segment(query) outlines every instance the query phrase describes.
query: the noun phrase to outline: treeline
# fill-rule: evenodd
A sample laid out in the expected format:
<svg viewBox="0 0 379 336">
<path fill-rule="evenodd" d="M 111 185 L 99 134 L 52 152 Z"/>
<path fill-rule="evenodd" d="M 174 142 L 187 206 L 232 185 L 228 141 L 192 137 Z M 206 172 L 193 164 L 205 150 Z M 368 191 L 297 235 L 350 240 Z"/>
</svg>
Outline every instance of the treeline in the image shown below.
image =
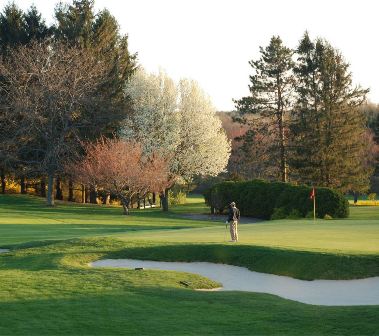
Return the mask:
<svg viewBox="0 0 379 336">
<path fill-rule="evenodd" d="M 148 74 L 137 62 L 136 55 L 128 51 L 128 36 L 120 34 L 118 22 L 107 10 L 94 13 L 94 2 L 90 0 L 74 0 L 70 5 L 59 4 L 55 10 L 55 23 L 48 27 L 34 6 L 25 13 L 13 4 L 6 6 L 0 16 L 0 163 L 2 192 L 5 192 L 6 181 L 18 180 L 21 187 L 21 192 L 26 192 L 27 186 L 33 184 L 41 196 L 46 196 L 48 205 L 54 205 L 54 198 L 63 199 L 62 185 L 68 188 L 68 200 L 73 202 L 79 188 L 81 193 L 80 200 L 86 203 L 88 196 L 92 203 L 97 203 L 97 197 L 100 193 L 106 203 L 112 195 L 122 202 L 125 215 L 134 199 L 143 199 L 148 195 L 159 193 L 164 210 L 168 210 L 169 189 L 175 184 L 191 181 L 195 175 L 217 175 L 226 168 L 230 152 L 230 144 L 209 98 L 194 80 L 183 79 L 176 83 L 164 73 Z"/>
<path fill-rule="evenodd" d="M 55 23 L 48 27 L 34 6 L 24 12 L 13 3 L 6 6 L 0 15 L 0 97 L 1 101 L 0 116 L 0 167 L 2 178 L 2 191 L 5 192 L 5 177 L 20 180 L 22 192 L 27 179 L 40 180 L 40 193 L 42 197 L 45 193 L 45 183 L 48 187 L 47 194 L 49 204 L 53 204 L 53 184 L 56 177 L 56 197 L 62 199 L 60 184 L 65 177 L 65 164 L 83 155 L 83 141 L 91 141 L 103 136 L 113 136 L 118 134 L 123 120 L 131 112 L 130 104 L 124 94 L 125 83 L 136 67 L 136 56 L 128 51 L 128 37 L 121 34 L 116 20 L 106 9 L 95 14 L 93 1 L 83 0 L 68 5 L 60 3 L 55 10 Z M 73 199 L 73 181 L 69 179 L 70 193 L 69 199 Z"/>
<path fill-rule="evenodd" d="M 361 192 L 367 191 L 378 159 L 378 128 L 379 116 L 377 107 L 368 105 L 366 101 L 367 89 L 353 85 L 349 64 L 344 59 L 340 52 L 323 39 L 312 40 L 306 32 L 294 50 L 285 46 L 279 37 L 273 37 L 267 47 L 260 47 L 260 59 L 250 61 L 253 72 L 250 78 L 250 95 L 234 101 L 237 109 L 232 118 L 247 129 L 243 135 L 237 134 L 237 141 L 230 165 L 231 172 L 241 178 L 257 178 L 334 188 L 344 192 L 350 191 Z"/>
</svg>

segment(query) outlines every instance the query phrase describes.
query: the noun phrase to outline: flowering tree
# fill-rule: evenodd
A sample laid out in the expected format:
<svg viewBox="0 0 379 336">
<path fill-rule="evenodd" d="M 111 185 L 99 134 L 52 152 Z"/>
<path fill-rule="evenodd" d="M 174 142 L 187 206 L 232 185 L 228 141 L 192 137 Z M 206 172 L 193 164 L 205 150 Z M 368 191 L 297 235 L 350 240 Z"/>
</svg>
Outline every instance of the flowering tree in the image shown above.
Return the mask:
<svg viewBox="0 0 379 336">
<path fill-rule="evenodd" d="M 177 86 L 165 73 L 153 74 L 147 74 L 143 69 L 139 69 L 130 80 L 126 88 L 126 92 L 131 99 L 134 112 L 125 122 L 124 135 L 127 139 L 136 139 L 142 144 L 144 152 L 149 153 L 156 151 L 162 154 L 169 164 L 170 181 L 174 182 L 178 177 L 188 181 L 196 175 L 216 175 L 225 169 L 230 155 L 230 142 L 227 138 L 208 96 L 202 91 L 196 82 L 182 79 Z M 168 189 L 162 198 L 164 211 L 168 208 L 167 199 Z"/>
<path fill-rule="evenodd" d="M 132 141 L 128 142 L 116 139 L 103 139 L 93 143 L 89 143 L 85 145 L 86 155 L 82 161 L 67 167 L 67 171 L 79 181 L 94 187 L 98 187 L 108 192 L 116 195 L 121 201 L 124 210 L 124 214 L 128 214 L 129 203 L 132 197 L 136 194 L 145 195 L 149 192 L 162 192 L 170 183 L 168 176 L 168 170 L 166 161 L 156 154 L 152 154 L 148 156 L 144 155 L 140 145 Z"/>
</svg>

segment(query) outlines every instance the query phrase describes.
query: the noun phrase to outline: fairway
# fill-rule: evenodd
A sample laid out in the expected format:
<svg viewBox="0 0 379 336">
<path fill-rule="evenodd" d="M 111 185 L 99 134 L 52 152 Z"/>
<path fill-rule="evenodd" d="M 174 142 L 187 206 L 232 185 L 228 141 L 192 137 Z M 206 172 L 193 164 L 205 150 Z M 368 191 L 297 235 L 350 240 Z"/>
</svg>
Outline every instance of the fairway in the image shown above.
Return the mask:
<svg viewBox="0 0 379 336">
<path fill-rule="evenodd" d="M 379 207 L 359 207 L 351 209 L 351 218 L 342 220 L 282 220 L 240 225 L 241 242 L 237 244 L 224 242 L 225 226 L 223 218 L 218 221 L 199 221 L 183 218 L 183 214 L 208 212 L 200 196 L 189 197 L 187 205 L 174 207 L 168 214 L 158 209 L 132 210 L 131 216 L 123 216 L 119 207 L 60 203 L 54 208 L 45 207 L 44 200 L 35 197 L 16 195 L 0 195 L 0 248 L 10 248 L 11 252 L 0 255 L 0 299 L 3 307 L 0 322 L 0 335 L 54 335 L 58 334 L 73 335 L 81 334 L 102 335 L 110 334 L 171 335 L 235 335 L 266 334 L 289 335 L 372 335 L 379 329 L 378 306 L 324 307 L 303 304 L 266 294 L 238 292 L 196 292 L 193 288 L 216 288 L 218 283 L 194 274 L 148 270 L 140 271 L 116 269 L 92 269 L 87 264 L 97 260 L 127 258 L 169 261 L 206 261 L 246 267 L 260 272 L 291 276 L 300 279 L 351 279 L 379 275 Z"/>
</svg>

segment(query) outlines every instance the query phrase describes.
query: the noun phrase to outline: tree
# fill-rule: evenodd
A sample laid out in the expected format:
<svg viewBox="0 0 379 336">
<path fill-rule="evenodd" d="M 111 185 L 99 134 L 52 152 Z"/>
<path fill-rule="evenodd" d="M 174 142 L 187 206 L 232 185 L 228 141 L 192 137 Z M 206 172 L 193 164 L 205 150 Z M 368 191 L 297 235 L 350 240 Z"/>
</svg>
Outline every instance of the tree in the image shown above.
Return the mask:
<svg viewBox="0 0 379 336">
<path fill-rule="evenodd" d="M 31 6 L 26 13 L 25 13 L 13 3 L 9 3 L 4 9 L 2 13 L 0 13 L 0 54 L 5 55 L 8 50 L 18 46 L 27 44 L 34 40 L 43 40 L 51 35 L 51 30 L 46 25 L 40 14 L 34 6 Z"/>
<path fill-rule="evenodd" d="M 216 175 L 225 169 L 230 153 L 230 144 L 221 125 L 221 121 L 217 117 L 209 99 L 194 81 L 182 80 L 177 87 L 165 73 L 161 72 L 157 75 L 146 73 L 143 69 L 139 69 L 127 84 L 126 91 L 131 100 L 133 108 L 133 114 L 125 120 L 124 135 L 125 139 L 135 139 L 142 144 L 144 152 L 149 153 L 157 151 L 168 161 L 171 182 L 181 178 L 189 181 L 194 175 Z M 163 196 L 163 209 L 168 210 L 167 196 L 168 188 Z"/>
<path fill-rule="evenodd" d="M 16 48 L 21 45 L 25 45 L 33 40 L 41 40 L 51 35 L 51 30 L 46 25 L 40 14 L 33 5 L 26 13 L 19 9 L 13 2 L 5 7 L 0 15 L 0 56 L 5 58 L 13 48 Z M 18 160 L 17 156 L 19 147 L 16 142 L 12 142 L 17 132 L 17 128 L 13 123 L 8 123 L 6 117 L 10 114 L 6 110 L 2 100 L 0 110 L 0 165 L 2 185 L 2 191 L 5 192 L 5 177 L 6 173 L 12 172 L 20 175 L 21 180 L 25 180 L 23 175 L 28 169 Z M 0 78 L 0 85 L 4 93 L 7 91 L 6 87 L 7 83 L 4 78 Z"/>
<path fill-rule="evenodd" d="M 119 131 L 121 123 L 130 111 L 129 101 L 125 95 L 124 89 L 126 82 L 132 74 L 136 66 L 136 55 L 129 52 L 128 45 L 128 36 L 120 34 L 118 23 L 108 10 L 103 10 L 98 13 L 94 11 L 94 0 L 75 0 L 70 4 L 65 4 L 61 3 L 56 7 L 55 14 L 56 22 L 54 28 L 54 37 L 73 46 L 78 46 L 85 49 L 101 62 L 106 65 L 107 73 L 107 77 L 102 86 L 98 87 L 98 94 L 108 100 L 112 100 L 112 104 L 105 109 L 101 106 L 94 106 L 92 113 L 97 115 L 98 122 L 97 127 L 85 130 L 86 136 L 95 139 L 105 133 L 109 136 L 111 136 Z"/>
<path fill-rule="evenodd" d="M 101 62 L 105 64 L 107 70 L 106 79 L 101 86 L 97 87 L 97 95 L 104 100 L 113 102 L 104 106 L 100 105 L 91 107 L 91 112 L 97 120 L 97 124 L 90 128 L 82 129 L 82 137 L 94 140 L 104 135 L 108 137 L 112 137 L 120 131 L 121 123 L 130 112 L 130 105 L 124 90 L 126 82 L 133 72 L 136 65 L 136 55 L 129 52 L 128 45 L 128 36 L 121 34 L 117 20 L 112 16 L 108 10 L 103 10 L 97 13 L 94 11 L 94 0 L 75 0 L 68 4 L 61 3 L 56 7 L 55 14 L 56 22 L 54 27 L 55 37 L 60 40 L 75 46 L 79 46 L 85 49 Z M 90 192 L 90 202 L 95 203 L 97 195 L 96 189 L 92 188 Z"/>
<path fill-rule="evenodd" d="M 318 39 L 313 43 L 306 32 L 297 49 L 298 58 L 295 70 L 297 81 L 296 89 L 297 97 L 293 113 L 292 127 L 293 141 L 293 158 L 291 163 L 295 170 L 296 179 L 304 183 L 336 188 L 342 191 L 352 190 L 357 191 L 363 191 L 367 189 L 372 169 L 368 167 L 366 157 L 368 152 L 366 130 L 366 118 L 358 109 L 365 101 L 365 97 L 368 90 L 352 86 L 352 77 L 347 64 L 340 53 L 324 40 Z"/>
<path fill-rule="evenodd" d="M 104 81 L 106 70 L 104 65 L 83 49 L 71 47 L 61 43 L 39 43 L 35 42 L 30 45 L 18 47 L 10 52 L 8 59 L 3 59 L 0 65 L 0 75 L 6 84 L 1 91 L 7 113 L 5 122 L 13 126 L 13 144 L 17 143 L 20 160 L 32 166 L 37 171 L 48 176 L 48 186 L 47 201 L 49 205 L 53 205 L 53 181 L 56 174 L 62 170 L 63 164 L 74 157 L 78 150 L 81 139 L 81 129 L 94 126 L 98 121 L 90 112 L 92 107 L 100 104 L 104 106 L 108 103 L 96 95 L 97 89 Z"/>
<path fill-rule="evenodd" d="M 283 45 L 282 41 L 279 36 L 274 36 L 266 48 L 260 47 L 261 58 L 257 60 L 249 62 L 255 73 L 249 77 L 251 84 L 249 85 L 250 95 L 235 101 L 237 110 L 240 114 L 240 118 L 235 119 L 243 123 L 248 123 L 253 133 L 266 137 L 272 141 L 267 150 L 270 154 L 269 162 L 264 155 L 259 159 L 268 166 L 274 166 L 277 171 L 277 177 L 285 183 L 288 179 L 288 121 L 291 104 L 294 78 L 292 73 L 293 63 L 292 57 L 293 51 Z M 254 115 L 250 122 L 246 119 L 245 115 Z"/>
<path fill-rule="evenodd" d="M 86 143 L 85 148 L 86 155 L 83 160 L 70 165 L 67 168 L 68 172 L 78 181 L 94 187 L 101 187 L 105 192 L 116 195 L 121 201 L 126 216 L 129 212 L 129 204 L 133 196 L 137 194 L 143 196 L 150 192 L 161 192 L 170 184 L 167 163 L 158 155 L 154 153 L 149 156 L 144 156 L 141 145 L 134 142 L 128 142 L 116 139 L 103 139 L 94 143 Z M 108 169 L 103 169 L 105 165 Z"/>
</svg>

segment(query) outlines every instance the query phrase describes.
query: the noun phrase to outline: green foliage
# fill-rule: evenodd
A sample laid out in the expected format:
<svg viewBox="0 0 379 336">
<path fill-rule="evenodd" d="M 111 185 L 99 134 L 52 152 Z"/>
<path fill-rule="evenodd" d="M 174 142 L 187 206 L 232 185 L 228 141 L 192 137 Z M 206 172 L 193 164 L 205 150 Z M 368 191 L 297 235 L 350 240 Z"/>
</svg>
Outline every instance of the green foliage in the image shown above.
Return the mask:
<svg viewBox="0 0 379 336">
<path fill-rule="evenodd" d="M 334 48 L 326 41 L 319 38 L 312 41 L 307 33 L 305 33 L 297 49 L 297 61 L 294 71 L 296 78 L 296 86 L 297 98 L 293 107 L 292 117 L 290 123 L 290 130 L 292 134 L 292 151 L 289 159 L 292 171 L 302 183 L 330 187 L 345 192 L 351 190 L 363 192 L 368 189 L 370 177 L 373 171 L 373 155 L 369 144 L 369 136 L 366 132 L 365 125 L 365 115 L 358 109 L 365 101 L 368 90 L 352 84 L 352 77 L 348 64 L 338 50 Z"/>
<path fill-rule="evenodd" d="M 46 25 L 40 14 L 34 6 L 30 7 L 27 12 L 23 12 L 15 3 L 10 3 L 4 7 L 3 11 L 0 15 L 0 53 L 4 54 L 11 48 L 31 42 L 33 40 L 41 40 L 50 36 L 52 31 Z"/>
<path fill-rule="evenodd" d="M 274 220 L 283 219 L 287 217 L 287 213 L 285 209 L 286 208 L 280 207 L 282 208 L 275 208 L 273 214 L 271 216 L 271 220 Z"/>
<path fill-rule="evenodd" d="M 300 212 L 298 209 L 292 209 L 289 214 L 288 213 L 287 219 L 299 219 L 303 217 L 304 217 Z"/>
<path fill-rule="evenodd" d="M 169 190 L 169 205 L 182 205 L 186 203 L 186 197 L 187 197 L 186 193 L 180 190 L 175 190 Z"/>
<path fill-rule="evenodd" d="M 260 58 L 257 60 L 251 60 L 249 63 L 253 70 L 253 75 L 250 76 L 250 83 L 249 87 L 250 95 L 235 101 L 239 116 L 234 119 L 246 124 L 250 124 L 247 120 L 246 115 L 255 115 L 254 122 L 249 125 L 251 129 L 244 135 L 240 138 L 245 142 L 242 148 L 245 152 L 248 152 L 247 147 L 256 146 L 256 143 L 265 142 L 265 149 L 257 151 L 253 161 L 258 162 L 265 165 L 266 170 L 272 171 L 275 178 L 285 182 L 287 179 L 287 145 L 288 141 L 286 133 L 284 131 L 284 120 L 287 119 L 291 102 L 291 94 L 293 86 L 293 50 L 285 46 L 279 36 L 273 36 L 268 46 L 264 48 L 260 46 Z M 268 156 L 270 156 L 269 160 L 263 158 Z"/>
<path fill-rule="evenodd" d="M 253 180 L 244 182 L 225 182 L 217 184 L 205 192 L 204 196 L 207 204 L 221 213 L 233 200 L 237 203 L 242 215 L 266 219 L 272 218 L 276 208 L 281 210 L 276 210 L 275 216 L 285 214 L 285 217 L 292 213 L 293 216 L 304 217 L 313 209 L 313 201 L 309 198 L 311 187 L 299 186 L 278 182 L 271 183 L 259 180 Z M 348 202 L 341 193 L 331 189 L 325 188 L 316 188 L 317 216 L 322 219 L 326 214 L 329 214 L 336 218 L 348 218 L 349 210 Z"/>
<path fill-rule="evenodd" d="M 314 218 L 314 215 L 313 210 L 309 211 L 305 216 L 305 218 L 310 218 L 308 219 L 313 218 Z"/>
<path fill-rule="evenodd" d="M 325 220 L 330 220 L 334 218 L 328 214 L 325 214 L 324 219 Z"/>
</svg>

